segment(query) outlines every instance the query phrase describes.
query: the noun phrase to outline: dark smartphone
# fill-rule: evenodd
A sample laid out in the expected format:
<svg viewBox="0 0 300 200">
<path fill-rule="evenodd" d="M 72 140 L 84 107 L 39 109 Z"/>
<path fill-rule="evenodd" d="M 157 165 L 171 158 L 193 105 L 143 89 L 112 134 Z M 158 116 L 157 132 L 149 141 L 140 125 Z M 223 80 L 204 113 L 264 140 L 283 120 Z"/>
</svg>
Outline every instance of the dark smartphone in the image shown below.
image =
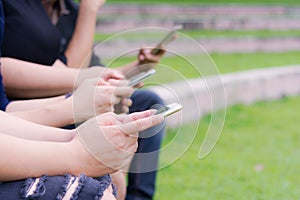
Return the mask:
<svg viewBox="0 0 300 200">
<path fill-rule="evenodd" d="M 173 27 L 171 31 L 161 40 L 151 52 L 152 55 L 157 55 L 159 53 L 160 49 L 176 39 L 177 35 L 177 31 L 181 29 L 182 29 L 182 25 L 178 25 L 178 26 Z"/>
</svg>

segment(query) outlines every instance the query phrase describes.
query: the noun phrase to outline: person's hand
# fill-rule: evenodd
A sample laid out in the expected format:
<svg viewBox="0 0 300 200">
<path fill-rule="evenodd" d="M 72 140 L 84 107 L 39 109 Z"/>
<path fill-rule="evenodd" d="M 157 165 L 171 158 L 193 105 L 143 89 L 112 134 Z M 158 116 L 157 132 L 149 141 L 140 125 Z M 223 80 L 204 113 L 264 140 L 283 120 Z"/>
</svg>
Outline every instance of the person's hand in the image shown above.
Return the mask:
<svg viewBox="0 0 300 200">
<path fill-rule="evenodd" d="M 80 125 L 77 129 L 77 134 L 70 143 L 73 157 L 70 160 L 71 164 L 77 168 L 76 174 L 80 173 L 84 173 L 90 176 L 100 176 L 106 174 L 115 172 L 115 171 L 127 168 L 130 163 L 138 145 L 137 141 L 138 137 L 138 133 L 163 122 L 164 118 L 162 115 L 153 115 L 155 111 L 147 111 L 134 113 L 129 115 L 117 115 L 113 113 L 106 113 L 91 119 Z"/>
<path fill-rule="evenodd" d="M 114 105 L 114 113 L 118 114 L 127 113 L 129 112 L 129 108 L 132 104 L 133 103 L 131 99 L 129 98 L 120 97 L 120 102 L 118 104 Z M 117 86 L 127 86 L 129 82 L 128 80 L 119 80 L 111 79 L 108 81 L 110 85 Z"/>
<path fill-rule="evenodd" d="M 159 49 L 157 54 L 154 55 L 150 52 L 154 49 L 147 48 L 144 48 L 140 49 L 137 59 L 138 59 L 138 67 L 140 71 L 146 71 L 150 70 L 150 69 L 155 67 L 157 63 L 159 63 L 161 58 L 165 52 L 165 51 L 163 48 Z"/>
<path fill-rule="evenodd" d="M 101 74 L 101 78 L 105 80 L 105 81 L 114 80 L 123 80 L 125 77 L 124 76 L 119 70 L 107 68 L 104 68 L 104 69 Z M 122 82 L 117 82 L 117 84 L 119 84 Z"/>
<path fill-rule="evenodd" d="M 93 79 L 88 79 L 81 84 L 75 91 L 71 97 L 67 100 L 73 102 L 73 114 L 75 123 L 81 122 L 86 120 L 97 115 L 107 112 L 114 111 L 114 105 L 119 104 L 121 101 L 124 110 L 127 111 L 132 102 L 126 102 L 122 99 L 125 98 L 130 97 L 133 92 L 133 88 L 125 85 L 111 85 L 110 83 L 103 80 Z"/>
<path fill-rule="evenodd" d="M 85 80 L 95 78 L 101 78 L 105 81 L 112 79 L 120 80 L 125 78 L 123 74 L 118 70 L 104 67 L 96 66 L 94 66 L 92 67 L 80 70 L 79 71 L 75 84 L 75 88 L 79 87 Z"/>
<path fill-rule="evenodd" d="M 129 108 L 132 104 L 133 103 L 131 99 L 129 98 L 121 98 L 120 102 L 118 104 L 114 105 L 114 113 L 118 114 L 127 113 L 129 112 Z"/>
</svg>

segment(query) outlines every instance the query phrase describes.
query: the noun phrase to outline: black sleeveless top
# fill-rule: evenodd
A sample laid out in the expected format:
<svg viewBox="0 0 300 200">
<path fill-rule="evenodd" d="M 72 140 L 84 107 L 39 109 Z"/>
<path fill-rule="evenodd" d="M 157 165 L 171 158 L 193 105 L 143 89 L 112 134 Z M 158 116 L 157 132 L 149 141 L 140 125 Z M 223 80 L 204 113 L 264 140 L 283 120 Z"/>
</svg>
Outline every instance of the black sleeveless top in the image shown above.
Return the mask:
<svg viewBox="0 0 300 200">
<path fill-rule="evenodd" d="M 57 26 L 53 25 L 44 8 L 40 0 L 3 0 L 3 5 L 5 17 L 5 28 L 2 49 L 2 53 L 3 57 L 10 57 L 36 63 L 47 65 L 52 65 L 56 59 L 60 59 L 66 63 L 66 59 L 64 55 L 64 51 L 73 33 L 76 21 L 72 18 L 72 24 L 68 25 L 65 21 L 74 15 L 73 12 L 65 16 L 60 17 Z M 66 8 L 69 9 L 76 6 L 72 1 L 65 0 Z M 59 30 L 59 27 L 63 27 L 65 24 L 66 31 Z M 75 20 L 77 16 L 77 11 L 75 14 Z"/>
</svg>

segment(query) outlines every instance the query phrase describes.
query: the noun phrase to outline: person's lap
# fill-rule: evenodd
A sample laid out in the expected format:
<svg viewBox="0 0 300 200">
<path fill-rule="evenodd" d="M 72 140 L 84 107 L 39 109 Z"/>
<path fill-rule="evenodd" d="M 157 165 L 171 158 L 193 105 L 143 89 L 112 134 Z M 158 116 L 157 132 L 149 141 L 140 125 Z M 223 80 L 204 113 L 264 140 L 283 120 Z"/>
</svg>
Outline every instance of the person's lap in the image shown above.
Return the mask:
<svg viewBox="0 0 300 200">
<path fill-rule="evenodd" d="M 112 184 L 110 176 L 108 175 L 97 178 L 86 177 L 85 175 L 75 176 L 67 174 L 63 176 L 44 176 L 36 178 L 29 178 L 25 180 L 6 182 L 0 183 L 0 199 L 10 200 L 21 199 L 37 199 L 41 200 L 58 199 L 70 199 L 74 198 L 88 200 L 101 199 L 104 193 Z"/>
</svg>

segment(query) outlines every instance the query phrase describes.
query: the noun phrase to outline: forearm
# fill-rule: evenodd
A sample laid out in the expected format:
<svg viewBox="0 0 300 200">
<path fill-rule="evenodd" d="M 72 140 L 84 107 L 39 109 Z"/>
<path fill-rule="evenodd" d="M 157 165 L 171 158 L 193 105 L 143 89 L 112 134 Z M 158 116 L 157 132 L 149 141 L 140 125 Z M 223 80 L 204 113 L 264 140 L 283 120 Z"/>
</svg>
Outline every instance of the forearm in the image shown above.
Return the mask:
<svg viewBox="0 0 300 200">
<path fill-rule="evenodd" d="M 81 1 L 78 16 L 74 33 L 68 46 L 65 53 L 68 61 L 67 66 L 77 68 L 88 64 L 90 60 L 89 56 L 92 50 L 93 46 L 97 15 L 98 8 L 93 7 L 85 1 Z"/>
<path fill-rule="evenodd" d="M 73 90 L 73 87 L 76 80 L 78 74 L 78 70 L 65 68 L 53 68 L 45 66 L 10 58 L 1 58 L 2 67 L 1 68 L 1 72 L 3 76 L 3 82 L 8 96 L 14 98 L 29 98 L 42 97 L 55 96 L 67 93 Z"/>
<path fill-rule="evenodd" d="M 3 112 L 0 112 L 0 118 L 1 122 L 0 131 L 3 134 L 5 134 L 13 136 L 31 140 L 48 141 L 61 141 L 59 142 L 67 141 L 71 140 L 74 136 L 74 132 L 73 130 L 69 130 L 50 127 L 37 124 L 22 119 Z"/>
<path fill-rule="evenodd" d="M 45 106 L 60 102 L 65 99 L 65 95 L 60 96 L 47 98 L 38 99 L 22 100 L 18 100 L 10 102 L 6 108 L 6 112 L 17 112 L 29 110 L 37 109 L 45 107 Z"/>
<path fill-rule="evenodd" d="M 7 107 L 5 111 L 15 116 L 38 124 L 55 127 L 62 127 L 74 123 L 73 116 L 73 112 L 72 103 L 71 99 L 66 99 L 63 95 L 58 97 L 48 98 L 44 99 L 26 100 L 12 101 Z"/>
<path fill-rule="evenodd" d="M 42 125 L 54 127 L 63 127 L 72 124 L 74 124 L 72 106 L 72 102 L 68 101 L 62 101 L 60 102 L 48 105 L 35 109 L 31 110 L 14 112 L 10 113 L 10 114 L 28 121 Z"/>
<path fill-rule="evenodd" d="M 0 181 L 4 181 L 17 180 L 26 178 L 31 177 L 38 177 L 46 174 L 50 176 L 61 175 L 72 172 L 71 168 L 75 166 L 70 166 L 71 163 L 69 159 L 67 159 L 71 153 L 67 143 L 44 142 L 28 140 L 11 136 L 4 134 L 0 134 Z"/>
</svg>

